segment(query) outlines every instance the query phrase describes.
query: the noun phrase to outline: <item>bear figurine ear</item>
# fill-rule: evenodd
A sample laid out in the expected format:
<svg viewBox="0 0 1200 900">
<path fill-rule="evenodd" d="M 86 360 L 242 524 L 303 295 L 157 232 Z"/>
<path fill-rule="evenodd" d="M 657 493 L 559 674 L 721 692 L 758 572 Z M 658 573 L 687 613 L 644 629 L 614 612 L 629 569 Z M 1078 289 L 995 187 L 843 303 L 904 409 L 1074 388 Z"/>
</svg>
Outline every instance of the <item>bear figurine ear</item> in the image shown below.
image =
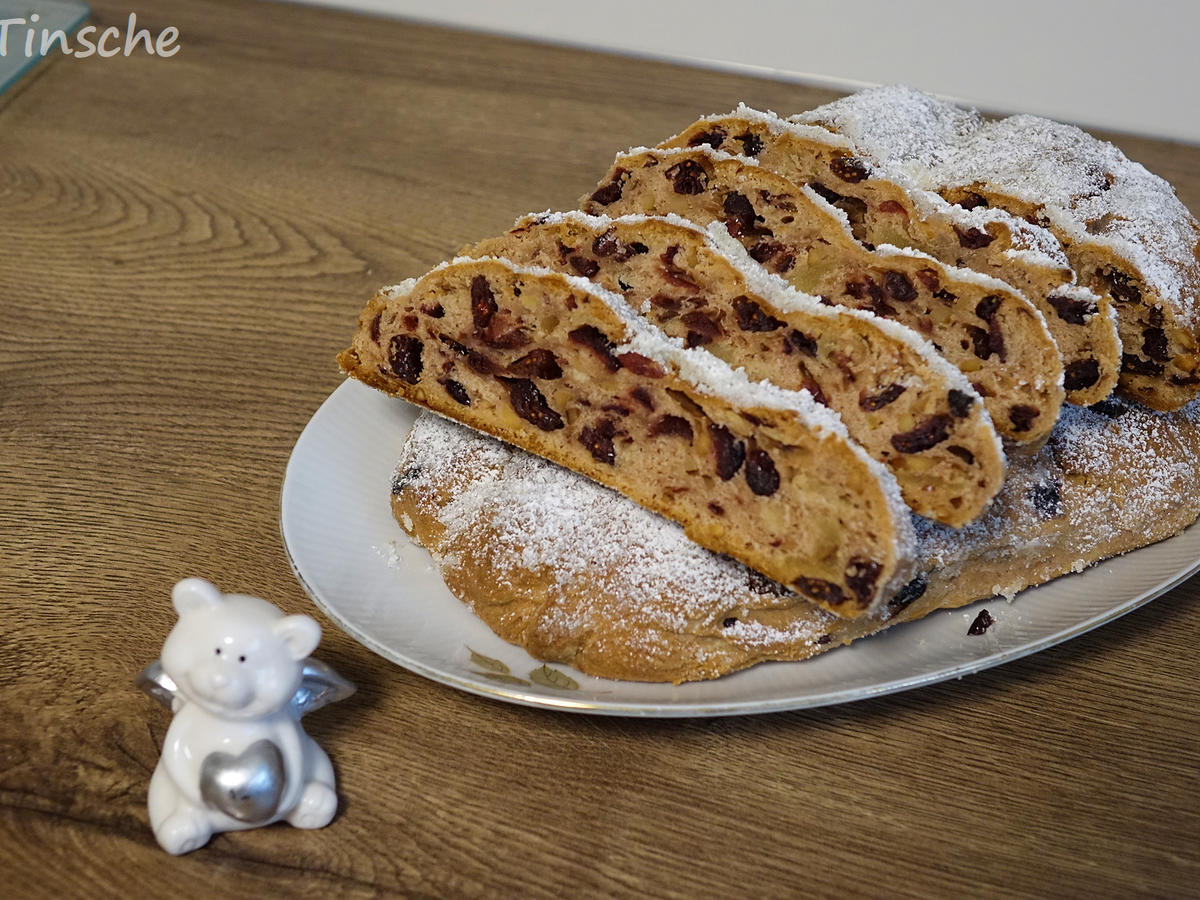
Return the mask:
<svg viewBox="0 0 1200 900">
<path fill-rule="evenodd" d="M 284 641 L 293 659 L 301 660 L 307 657 L 316 649 L 321 637 L 321 629 L 317 622 L 308 615 L 287 615 L 273 624 L 273 629 Z"/>
<path fill-rule="evenodd" d="M 224 600 L 224 596 L 216 586 L 206 580 L 198 578 L 188 578 L 180 581 L 176 584 L 172 592 L 172 602 L 177 612 L 180 616 L 206 608 L 220 605 Z"/>
</svg>

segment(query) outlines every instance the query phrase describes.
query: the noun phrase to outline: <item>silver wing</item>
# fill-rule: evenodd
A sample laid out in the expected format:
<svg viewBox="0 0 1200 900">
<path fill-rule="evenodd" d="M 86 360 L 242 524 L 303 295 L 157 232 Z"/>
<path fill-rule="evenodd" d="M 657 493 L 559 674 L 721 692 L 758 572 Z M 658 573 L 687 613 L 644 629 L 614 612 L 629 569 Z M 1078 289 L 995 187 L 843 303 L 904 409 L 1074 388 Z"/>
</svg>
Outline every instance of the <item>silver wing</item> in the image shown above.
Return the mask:
<svg viewBox="0 0 1200 900">
<path fill-rule="evenodd" d="M 312 657 L 307 657 L 303 664 L 301 684 L 290 702 L 291 709 L 299 717 L 350 696 L 356 691 L 355 686 L 326 664 Z M 174 702 L 179 695 L 178 685 L 164 672 L 160 660 L 155 660 L 134 677 L 134 685 L 167 708 L 174 710 Z"/>
</svg>

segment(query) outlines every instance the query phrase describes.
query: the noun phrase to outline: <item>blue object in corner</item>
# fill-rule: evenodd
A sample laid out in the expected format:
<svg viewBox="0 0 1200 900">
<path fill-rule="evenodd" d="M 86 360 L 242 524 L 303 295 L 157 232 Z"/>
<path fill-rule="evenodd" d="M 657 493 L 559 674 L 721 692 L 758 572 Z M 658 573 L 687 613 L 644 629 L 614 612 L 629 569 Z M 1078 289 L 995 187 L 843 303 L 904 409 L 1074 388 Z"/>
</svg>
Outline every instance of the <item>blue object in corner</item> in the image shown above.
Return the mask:
<svg viewBox="0 0 1200 900">
<path fill-rule="evenodd" d="M 8 26 L 6 38 L 0 51 L 0 94 L 14 84 L 42 58 L 41 43 L 43 29 L 52 34 L 56 30 L 60 30 L 70 37 L 89 15 L 90 10 L 86 3 L 69 0 L 26 0 L 22 2 L 11 0 L 0 0 L 0 20 L 24 20 L 24 24 L 13 23 Z M 31 56 L 26 56 L 26 38 L 31 29 L 35 32 Z M 53 42 L 49 53 L 58 53 L 57 44 Z M 36 22 L 30 21 L 33 13 L 39 17 Z"/>
</svg>

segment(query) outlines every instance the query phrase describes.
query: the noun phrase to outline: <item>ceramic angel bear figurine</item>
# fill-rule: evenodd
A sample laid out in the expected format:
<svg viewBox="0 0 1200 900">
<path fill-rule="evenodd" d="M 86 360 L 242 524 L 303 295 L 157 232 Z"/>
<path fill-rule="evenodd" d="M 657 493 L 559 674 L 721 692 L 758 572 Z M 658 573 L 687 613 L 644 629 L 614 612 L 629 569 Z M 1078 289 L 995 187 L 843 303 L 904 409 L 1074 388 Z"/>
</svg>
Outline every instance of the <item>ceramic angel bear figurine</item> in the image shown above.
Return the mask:
<svg viewBox="0 0 1200 900">
<path fill-rule="evenodd" d="M 191 577 L 176 584 L 171 598 L 180 618 L 166 640 L 160 659 L 137 678 L 140 687 L 171 706 L 175 715 L 167 733 L 161 758 L 152 776 L 148 796 L 149 817 L 156 839 L 167 852 L 180 855 L 204 845 L 214 833 L 252 828 L 283 820 L 299 828 L 321 828 L 332 820 L 337 808 L 334 771 L 326 754 L 301 728 L 300 715 L 350 694 L 354 687 L 327 667 L 308 657 L 320 640 L 320 626 L 307 615 L 285 615 L 270 603 L 255 597 L 221 593 L 212 583 Z"/>
</svg>

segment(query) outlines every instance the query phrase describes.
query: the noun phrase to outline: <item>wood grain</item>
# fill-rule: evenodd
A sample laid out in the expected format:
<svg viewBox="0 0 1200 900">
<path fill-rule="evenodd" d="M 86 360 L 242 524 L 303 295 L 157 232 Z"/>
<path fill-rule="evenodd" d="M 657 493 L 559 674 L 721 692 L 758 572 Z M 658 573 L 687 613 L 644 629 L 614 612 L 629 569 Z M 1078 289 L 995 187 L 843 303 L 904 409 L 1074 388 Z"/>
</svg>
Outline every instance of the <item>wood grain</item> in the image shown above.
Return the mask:
<svg viewBox="0 0 1200 900">
<path fill-rule="evenodd" d="M 310 834 L 282 826 L 223 837 L 184 859 L 167 858 L 149 832 L 144 797 L 169 716 L 131 687 L 131 675 L 156 656 L 173 619 L 167 596 L 175 579 L 196 573 L 299 612 L 316 612 L 291 574 L 278 535 L 278 496 L 288 454 L 306 420 L 340 380 L 332 357 L 348 340 L 359 308 L 376 286 L 415 274 L 530 210 L 567 206 L 604 171 L 615 150 L 665 138 L 699 115 L 747 103 L 790 112 L 832 97 L 806 87 L 310 9 L 226 2 L 141 2 L 138 19 L 152 28 L 180 27 L 182 51 L 173 59 L 53 60 L 0 99 L 0 848 L 0 894 L 7 896 L 400 895 L 418 897 L 975 895 L 1190 895 L 1200 875 L 1198 620 L 1195 580 L 1114 624 L 1055 649 L 954 683 L 836 708 L 749 718 L 660 722 L 576 717 L 502 704 L 455 692 L 381 661 L 328 623 L 319 655 L 359 685 L 360 694 L 305 721 L 338 766 L 344 808 L 330 828 Z M 1175 182 L 1183 201 L 1200 210 L 1200 148 L 1113 136 L 1133 156 Z M 128 7 L 96 1 L 96 23 L 124 23 Z"/>
</svg>

